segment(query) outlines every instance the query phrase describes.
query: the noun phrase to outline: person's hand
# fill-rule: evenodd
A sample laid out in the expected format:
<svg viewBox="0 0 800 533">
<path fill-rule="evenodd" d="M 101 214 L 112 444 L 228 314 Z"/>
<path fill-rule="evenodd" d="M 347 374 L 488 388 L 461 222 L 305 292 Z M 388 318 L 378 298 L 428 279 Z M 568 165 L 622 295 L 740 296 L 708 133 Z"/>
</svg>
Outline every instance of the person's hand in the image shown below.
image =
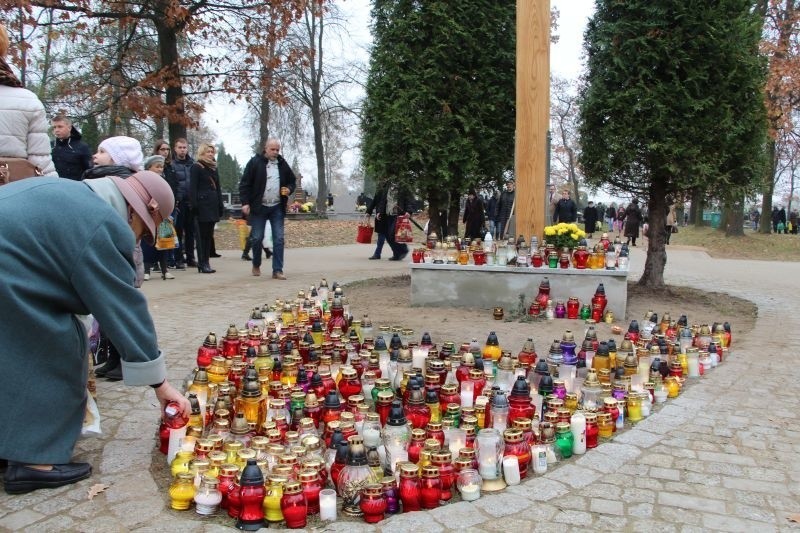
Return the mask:
<svg viewBox="0 0 800 533">
<path fill-rule="evenodd" d="M 289 194 L 289 188 L 287 187 L 281 187 L 280 190 L 280 195 L 283 196 L 288 196 Z"/>
<path fill-rule="evenodd" d="M 245 217 L 249 215 L 250 211 L 250 206 L 248 205 L 242 205 L 242 213 Z"/>
<path fill-rule="evenodd" d="M 168 402 L 173 401 L 178 403 L 184 416 L 188 418 L 191 414 L 191 406 L 189 400 L 184 396 L 167 381 L 165 380 L 160 386 L 154 389 L 156 396 L 160 403 L 162 411 Z"/>
</svg>

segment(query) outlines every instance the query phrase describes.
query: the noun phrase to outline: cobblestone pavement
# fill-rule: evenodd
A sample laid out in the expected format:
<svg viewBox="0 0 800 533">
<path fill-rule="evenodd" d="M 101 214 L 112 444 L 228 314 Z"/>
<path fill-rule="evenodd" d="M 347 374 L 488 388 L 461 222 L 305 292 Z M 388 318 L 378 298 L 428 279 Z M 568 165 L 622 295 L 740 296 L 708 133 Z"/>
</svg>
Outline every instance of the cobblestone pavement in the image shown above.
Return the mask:
<svg viewBox="0 0 800 533">
<path fill-rule="evenodd" d="M 798 531 L 800 527 L 786 518 L 800 507 L 800 431 L 797 427 L 800 391 L 797 348 L 800 344 L 800 321 L 796 312 L 798 288 L 797 263 L 714 260 L 702 252 L 670 249 L 666 276 L 669 283 L 726 292 L 755 301 L 760 312 L 751 335 L 735 337 L 732 357 L 654 415 L 609 442 L 540 476 L 496 495 L 488 495 L 473 503 L 459 502 L 432 511 L 397 515 L 375 527 L 357 523 L 334 523 L 326 531 L 413 530 L 429 532 L 449 530 L 500 531 L 626 530 L 631 531 Z M 150 471 L 157 414 L 155 397 L 148 387 L 136 388 L 99 381 L 98 390 L 104 436 L 79 442 L 74 459 L 93 463 L 94 477 L 73 486 L 16 496 L 0 495 L 0 530 L 51 531 L 226 531 L 231 530 L 170 511 L 166 495 L 159 492 Z M 223 332 L 228 318 L 245 316 L 254 303 L 273 301 L 319 281 L 320 271 L 341 282 L 398 274 L 407 270 L 403 264 L 365 260 L 370 247 L 354 245 L 341 247 L 287 250 L 287 282 L 249 276 L 249 267 L 232 250 L 213 263 L 218 273 L 212 276 L 180 271 L 172 281 L 153 280 L 145 285 L 163 349 L 167 350 L 171 380 L 178 384 L 192 367 L 197 343 L 211 328 Z M 634 275 L 642 270 L 643 251 L 636 249 L 631 260 Z M 89 501 L 87 489 L 100 482 L 109 488 Z"/>
</svg>

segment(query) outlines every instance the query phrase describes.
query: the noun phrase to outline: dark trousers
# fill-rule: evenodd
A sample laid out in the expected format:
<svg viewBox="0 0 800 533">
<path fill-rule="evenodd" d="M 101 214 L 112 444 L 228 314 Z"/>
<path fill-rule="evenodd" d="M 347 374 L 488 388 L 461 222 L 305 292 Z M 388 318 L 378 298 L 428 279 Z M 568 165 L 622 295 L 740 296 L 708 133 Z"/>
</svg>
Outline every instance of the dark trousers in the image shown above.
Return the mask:
<svg viewBox="0 0 800 533">
<path fill-rule="evenodd" d="M 197 246 L 197 262 L 199 266 L 209 265 L 209 259 L 211 251 L 215 222 L 206 222 L 196 221 L 197 234 L 197 238 L 196 242 Z"/>
<path fill-rule="evenodd" d="M 386 237 L 385 233 L 377 233 L 377 239 L 375 251 L 373 255 L 376 257 L 380 258 L 383 247 L 386 241 Z"/>
<path fill-rule="evenodd" d="M 194 262 L 195 235 L 194 228 L 194 216 L 191 212 L 188 206 L 188 202 L 184 200 L 178 203 L 178 207 L 179 211 L 176 220 L 175 226 L 180 246 L 177 256 L 177 261 L 182 261 L 185 256 L 186 263 Z"/>
</svg>

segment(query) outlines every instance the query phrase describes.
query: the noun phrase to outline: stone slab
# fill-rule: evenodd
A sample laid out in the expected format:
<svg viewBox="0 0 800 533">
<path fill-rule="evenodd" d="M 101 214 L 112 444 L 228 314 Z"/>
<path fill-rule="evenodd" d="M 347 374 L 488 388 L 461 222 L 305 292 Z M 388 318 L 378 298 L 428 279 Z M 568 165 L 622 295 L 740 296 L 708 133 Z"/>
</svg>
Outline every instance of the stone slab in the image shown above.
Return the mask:
<svg viewBox="0 0 800 533">
<path fill-rule="evenodd" d="M 411 281 L 411 306 L 449 307 L 473 307 L 486 309 L 497 306 L 515 309 L 519 302 L 519 295 L 524 293 L 526 305 L 536 296 L 540 282 L 545 278 L 549 279 L 553 301 L 565 301 L 574 295 L 582 303 L 589 303 L 599 284 L 603 282 L 608 302 L 607 307 L 619 321 L 625 318 L 627 299 L 627 271 L 578 269 L 520 268 L 511 267 L 416 263 L 410 263 Z"/>
</svg>

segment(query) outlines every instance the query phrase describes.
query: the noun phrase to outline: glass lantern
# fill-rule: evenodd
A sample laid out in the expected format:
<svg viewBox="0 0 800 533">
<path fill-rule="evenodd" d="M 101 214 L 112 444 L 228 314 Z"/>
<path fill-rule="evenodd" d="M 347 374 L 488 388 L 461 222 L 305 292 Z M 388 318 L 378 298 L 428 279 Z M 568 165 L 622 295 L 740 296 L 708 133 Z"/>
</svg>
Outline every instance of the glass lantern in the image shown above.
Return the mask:
<svg viewBox="0 0 800 533">
<path fill-rule="evenodd" d="M 506 485 L 501 472 L 504 445 L 504 441 L 500 432 L 493 428 L 487 428 L 479 431 L 476 437 L 475 446 L 477 451 L 479 470 L 479 474 L 483 480 L 481 488 L 486 492 L 494 492 L 504 489 Z"/>
<path fill-rule="evenodd" d="M 463 468 L 458 474 L 456 485 L 461 495 L 462 501 L 476 501 L 480 496 L 481 486 L 483 481 L 478 471 L 470 468 Z"/>
<path fill-rule="evenodd" d="M 367 462 L 366 451 L 364 447 L 362 438 L 358 436 L 352 436 L 348 438 L 349 448 L 347 459 L 347 464 L 339 476 L 337 487 L 338 492 L 343 500 L 343 512 L 350 516 L 361 516 L 362 512 L 359 506 L 360 495 L 363 488 L 367 485 L 378 481 Z"/>
</svg>

